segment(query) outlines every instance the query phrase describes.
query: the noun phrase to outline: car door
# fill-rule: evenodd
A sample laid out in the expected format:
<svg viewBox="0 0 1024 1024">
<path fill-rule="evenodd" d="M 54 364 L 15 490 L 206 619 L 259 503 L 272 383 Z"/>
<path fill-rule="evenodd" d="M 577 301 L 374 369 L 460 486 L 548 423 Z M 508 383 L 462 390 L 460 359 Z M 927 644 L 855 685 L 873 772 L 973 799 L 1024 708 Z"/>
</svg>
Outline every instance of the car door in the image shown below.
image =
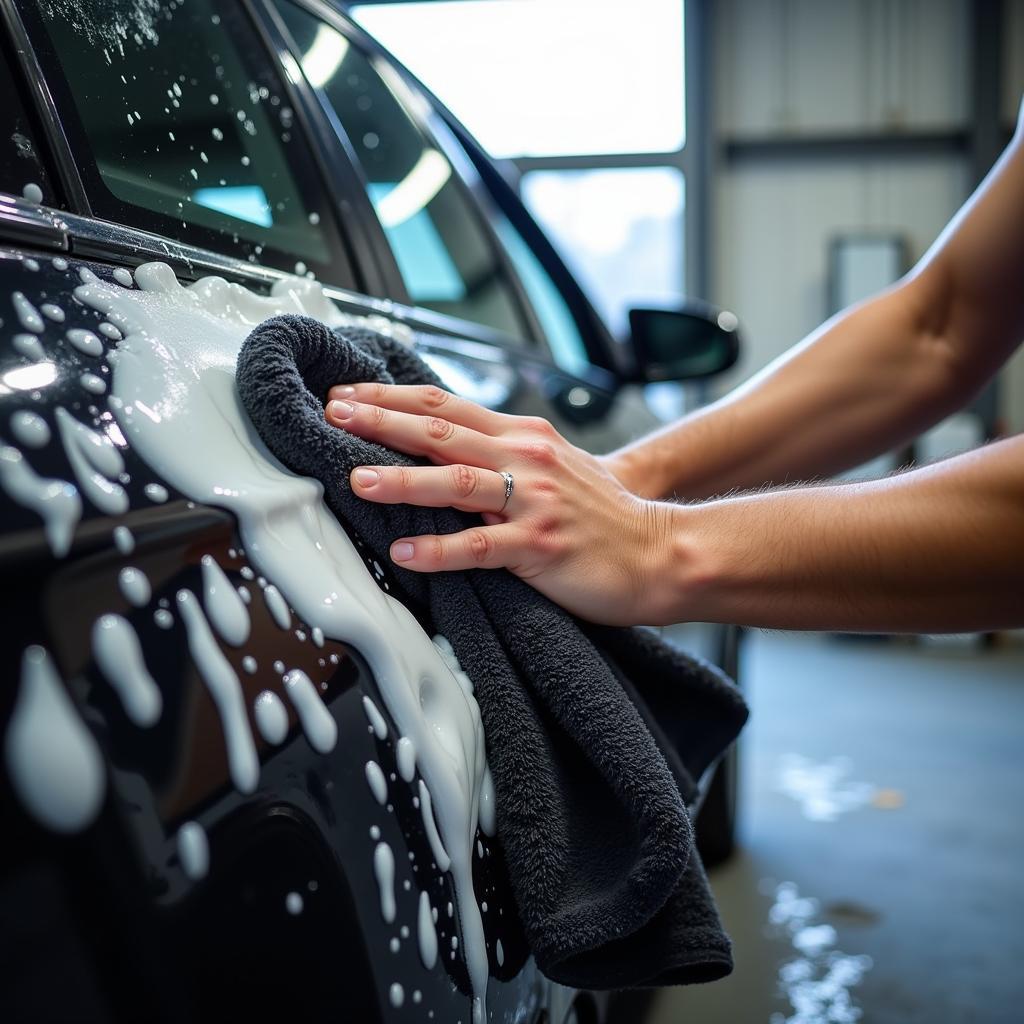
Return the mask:
<svg viewBox="0 0 1024 1024">
<path fill-rule="evenodd" d="M 12 297 L 0 312 L 3 518 L 0 527 L 8 679 L 19 679 L 0 704 L 6 757 L 1 780 L 6 842 L 0 896 L 17 924 L 3 950 L 38 950 L 45 973 L 22 970 L 9 954 L 0 963 L 8 996 L 41 1016 L 94 1005 L 90 1020 L 398 1019 L 414 1005 L 436 1019 L 469 1019 L 466 918 L 448 876 L 437 871 L 422 770 L 413 786 L 397 778 L 397 730 L 371 659 L 325 634 L 300 610 L 311 583 L 280 593 L 260 554 L 279 541 L 292 482 L 282 473 L 265 492 L 275 511 L 243 528 L 235 493 L 262 486 L 243 475 L 254 444 L 243 420 L 178 435 L 157 459 L 145 445 L 148 424 L 186 425 L 206 389 L 230 379 L 187 354 L 216 341 L 218 318 L 253 323 L 281 304 L 329 318 L 341 313 L 396 331 L 411 322 L 439 340 L 435 358 L 456 360 L 467 388 L 505 382 L 502 340 L 448 329 L 452 317 L 405 311 L 389 300 L 371 225 L 361 221 L 366 193 L 325 189 L 325 153 L 287 65 L 274 66 L 249 4 L 172 0 L 152 4 L 4 5 L 5 49 L 26 123 L 17 122 L 22 197 L 0 196 L 0 271 Z M 557 997 L 529 962 L 494 841 L 480 833 L 469 858 L 478 891 L 490 1010 L 504 1018 L 532 1020 Z M 346 569 L 337 586 L 373 608 L 389 585 L 387 572 L 319 521 Z M 119 381 L 141 357 L 123 342 L 149 332 L 167 356 L 140 380 L 155 395 L 126 414 Z M 40 801 L 35 782 L 71 772 L 80 798 L 69 810 Z M 388 648 L 419 643 L 422 664 L 444 663 L 419 626 L 400 618 Z M 49 698 L 42 736 L 26 693 Z M 306 275 L 322 278 L 338 306 L 310 305 L 320 293 Z M 316 489 L 296 499 L 309 517 L 323 514 Z M 195 477 L 225 450 L 224 479 Z M 231 413 L 231 392 L 210 392 Z M 344 172 L 340 158 L 328 167 L 332 183 Z M 46 743 L 56 719 L 63 743 Z M 290 560 L 308 540 L 295 535 Z M 159 258 L 177 277 L 150 266 Z"/>
</svg>

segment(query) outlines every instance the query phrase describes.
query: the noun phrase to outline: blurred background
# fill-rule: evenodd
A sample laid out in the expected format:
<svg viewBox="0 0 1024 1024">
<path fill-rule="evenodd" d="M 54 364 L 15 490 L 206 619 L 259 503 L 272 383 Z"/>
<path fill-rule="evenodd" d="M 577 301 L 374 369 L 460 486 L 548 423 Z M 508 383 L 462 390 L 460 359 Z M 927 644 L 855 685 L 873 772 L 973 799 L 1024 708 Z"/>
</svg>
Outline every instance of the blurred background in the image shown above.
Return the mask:
<svg viewBox="0 0 1024 1024">
<path fill-rule="evenodd" d="M 502 165 L 616 333 L 625 337 L 627 308 L 706 299 L 737 314 L 745 337 L 740 360 L 726 375 L 699 385 L 655 385 L 650 397 L 668 416 L 718 396 L 762 367 L 835 312 L 889 285 L 914 264 L 985 174 L 1011 136 L 1024 88 L 1024 0 L 590 0 L 457 0 L 351 5 L 355 17 L 431 88 Z M 737 667 L 754 712 L 740 749 L 736 850 L 710 872 L 736 947 L 736 973 L 720 984 L 633 1000 L 619 1007 L 620 1020 L 784 1023 L 1013 1021 L 1024 1020 L 1024 884 L 1018 867 L 1024 847 L 1024 657 L 1020 635 L 851 639 L 752 632 L 743 638 Z M 853 475 L 879 475 L 912 461 L 924 462 L 1024 428 L 1024 351 L 969 409 Z"/>
</svg>

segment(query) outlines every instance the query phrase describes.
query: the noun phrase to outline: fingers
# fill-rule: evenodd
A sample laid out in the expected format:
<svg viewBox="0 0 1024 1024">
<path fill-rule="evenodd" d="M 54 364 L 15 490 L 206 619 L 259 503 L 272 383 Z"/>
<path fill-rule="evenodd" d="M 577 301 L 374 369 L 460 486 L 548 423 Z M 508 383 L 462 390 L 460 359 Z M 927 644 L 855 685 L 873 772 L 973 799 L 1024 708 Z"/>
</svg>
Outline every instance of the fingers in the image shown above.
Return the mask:
<svg viewBox="0 0 1024 1024">
<path fill-rule="evenodd" d="M 390 385 L 373 382 L 350 385 L 339 385 L 330 389 L 328 397 L 333 400 L 345 400 L 377 406 L 395 411 L 428 416 L 437 416 L 456 424 L 487 434 L 496 435 L 506 429 L 512 417 L 492 411 L 437 387 L 426 385 Z"/>
<path fill-rule="evenodd" d="M 355 493 L 364 499 L 385 504 L 403 503 L 434 508 L 450 507 L 469 512 L 499 512 L 505 503 L 505 482 L 499 473 L 462 464 L 440 467 L 360 467 L 352 471 L 350 479 Z"/>
<path fill-rule="evenodd" d="M 381 406 L 356 402 L 350 399 L 329 401 L 325 411 L 326 421 L 365 439 L 377 441 L 389 447 L 410 454 L 424 456 L 437 463 L 465 463 L 486 468 L 495 468 L 508 458 L 498 439 L 438 416 L 417 415 L 389 410 Z"/>
<path fill-rule="evenodd" d="M 392 544 L 390 552 L 393 561 L 405 568 L 420 572 L 457 571 L 479 568 L 489 569 L 513 566 L 520 560 L 522 554 L 517 543 L 518 530 L 510 524 L 479 527 L 453 534 L 438 536 L 423 536 L 399 540 Z"/>
</svg>

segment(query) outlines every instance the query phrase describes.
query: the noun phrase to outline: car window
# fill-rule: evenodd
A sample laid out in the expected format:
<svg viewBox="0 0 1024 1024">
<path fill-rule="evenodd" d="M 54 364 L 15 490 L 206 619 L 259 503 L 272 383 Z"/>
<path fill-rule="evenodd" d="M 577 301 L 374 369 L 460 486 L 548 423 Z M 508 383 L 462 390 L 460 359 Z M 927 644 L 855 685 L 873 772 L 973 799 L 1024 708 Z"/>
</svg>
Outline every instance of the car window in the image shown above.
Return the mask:
<svg viewBox="0 0 1024 1024">
<path fill-rule="evenodd" d="M 95 215 L 287 270 L 310 271 L 338 283 L 347 283 L 350 276 L 314 163 L 287 96 L 243 4 L 227 0 L 83 0 L 75 4 L 47 0 L 23 5 L 27 23 L 36 26 L 37 48 L 74 147 L 92 155 L 80 167 Z"/>
<path fill-rule="evenodd" d="M 567 372 L 582 374 L 589 365 L 585 342 L 574 317 L 564 297 L 532 249 L 503 211 L 496 207 L 490 213 L 496 231 L 516 270 L 537 317 L 555 363 Z"/>
<path fill-rule="evenodd" d="M 408 108 L 418 99 L 411 96 L 395 70 L 384 60 L 366 55 L 353 41 L 301 7 L 281 0 L 276 4 L 299 51 L 303 70 L 310 83 L 321 90 L 349 139 L 364 174 L 368 193 L 389 243 L 410 298 L 419 305 L 523 337 L 527 335 L 512 287 L 474 207 L 448 160 L 417 125 Z"/>
<path fill-rule="evenodd" d="M 34 202 L 56 205 L 51 179 L 39 151 L 26 112 L 26 108 L 17 88 L 5 51 L 0 47 L 0 95 L 5 99 L 0 104 L 0 191 L 23 197 Z"/>
</svg>

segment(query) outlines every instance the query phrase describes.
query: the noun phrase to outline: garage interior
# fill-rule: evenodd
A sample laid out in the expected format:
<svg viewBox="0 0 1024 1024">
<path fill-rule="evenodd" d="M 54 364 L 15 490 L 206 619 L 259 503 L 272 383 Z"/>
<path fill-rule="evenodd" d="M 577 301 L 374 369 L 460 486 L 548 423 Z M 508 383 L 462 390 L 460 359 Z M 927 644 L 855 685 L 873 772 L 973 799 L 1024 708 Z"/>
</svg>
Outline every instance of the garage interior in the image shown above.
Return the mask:
<svg viewBox="0 0 1024 1024">
<path fill-rule="evenodd" d="M 507 5 L 484 2 L 356 6 L 357 15 L 519 176 L 520 190 L 613 325 L 622 326 L 626 306 L 700 297 L 737 313 L 745 343 L 737 367 L 708 386 L 666 387 L 652 397 L 670 414 L 718 396 L 749 377 L 835 312 L 892 282 L 921 256 L 1011 138 L 1024 88 L 1024 2 L 1020 0 L 689 0 L 684 4 L 685 142 L 676 149 L 624 154 L 615 150 L 639 132 L 607 125 L 607 151 L 566 152 L 557 132 L 523 129 L 518 122 L 556 117 L 532 105 L 544 90 L 565 89 L 571 99 L 551 99 L 563 119 L 592 116 L 579 80 L 547 63 L 560 46 L 596 47 L 612 78 L 645 100 L 651 95 L 631 59 L 648 49 L 652 80 L 665 47 L 631 39 L 664 24 L 666 4 L 590 4 L 587 28 L 562 5 L 536 5 L 531 30 L 539 40 L 529 55 L 490 29 Z M 747 631 L 739 671 L 753 714 L 741 742 L 737 851 L 709 874 L 737 955 L 735 973 L 724 981 L 622 1000 L 616 1020 L 668 1024 L 682 1021 L 811 1024 L 1014 1021 L 1024 1005 L 1024 883 L 1018 870 L 1024 781 L 1021 758 L 1024 709 L 1024 633 L 947 637 L 847 637 Z M 883 475 L 912 460 L 922 463 L 1024 429 L 1024 352 L 1020 352 L 972 408 L 854 475 Z M 518 93 L 466 97 L 460 89 L 460 61 L 469 69 L 493 65 L 539 79 Z M 638 182 L 665 172 L 686 183 L 660 204 L 609 200 L 615 175 Z M 410 25 L 434 24 L 449 46 L 417 43 Z M 629 117 L 629 105 L 601 93 L 610 120 Z M 597 208 L 617 223 L 594 223 Z"/>
<path fill-rule="evenodd" d="M 831 318 L 905 279 L 1024 127 L 1024 0 L 75 0 L 0 0 L 0 125 L 0 270 L 7 275 L 0 320 L 0 477 L 7 661 L 0 782 L 0 1021 L 351 1021 L 360 1024 L 1008 1024 L 1024 1021 L 1024 577 L 1004 630 L 943 634 L 800 632 L 694 620 L 626 637 L 659 656 L 635 661 L 606 608 L 634 623 L 661 598 L 648 550 L 690 554 L 712 534 L 657 528 L 710 496 L 739 499 L 805 482 L 774 468 L 740 489 L 729 476 L 784 450 L 792 431 L 766 435 L 764 423 L 810 394 L 831 424 L 827 374 L 811 374 L 748 417 L 718 489 L 641 488 L 598 459 L 739 389 Z M 1024 344 L 969 404 L 901 446 L 835 478 L 869 482 L 1024 434 Z M 844 573 L 820 568 L 854 536 L 820 515 L 815 547 L 780 514 L 765 535 L 731 519 L 732 597 L 746 584 L 737 536 L 777 567 L 813 551 L 746 621 L 772 625 L 805 581 L 843 628 Z M 1011 543 L 983 573 L 972 559 L 941 605 L 1003 600 L 1024 566 Z M 918 534 L 888 560 L 850 557 L 889 614 Z M 480 534 L 523 525 L 548 562 L 498 561 Z M 583 565 L 596 615 L 564 605 L 537 580 Z M 590 496 L 561 520 L 519 511 L 514 500 L 568 501 L 567 480 Z M 683 372 L 690 320 L 700 322 L 714 368 Z M 428 471 L 471 503 L 395 489 Z M 672 596 L 714 593 L 699 559 Z M 998 521 L 1022 537 L 1021 476 Z M 338 461 L 292 465 L 284 449 L 308 456 L 312 436 Z M 735 675 L 743 700 L 713 666 L 679 657 L 674 643 Z M 860 442 L 871 441 L 875 403 L 862 402 Z M 652 846 L 676 872 L 652 883 Z M 451 539 L 463 538 L 465 564 L 445 564 Z M 281 363 L 248 362 L 263 344 Z M 688 897 L 686 930 L 669 920 Z M 901 380 L 868 391 L 896 399 Z"/>
</svg>

